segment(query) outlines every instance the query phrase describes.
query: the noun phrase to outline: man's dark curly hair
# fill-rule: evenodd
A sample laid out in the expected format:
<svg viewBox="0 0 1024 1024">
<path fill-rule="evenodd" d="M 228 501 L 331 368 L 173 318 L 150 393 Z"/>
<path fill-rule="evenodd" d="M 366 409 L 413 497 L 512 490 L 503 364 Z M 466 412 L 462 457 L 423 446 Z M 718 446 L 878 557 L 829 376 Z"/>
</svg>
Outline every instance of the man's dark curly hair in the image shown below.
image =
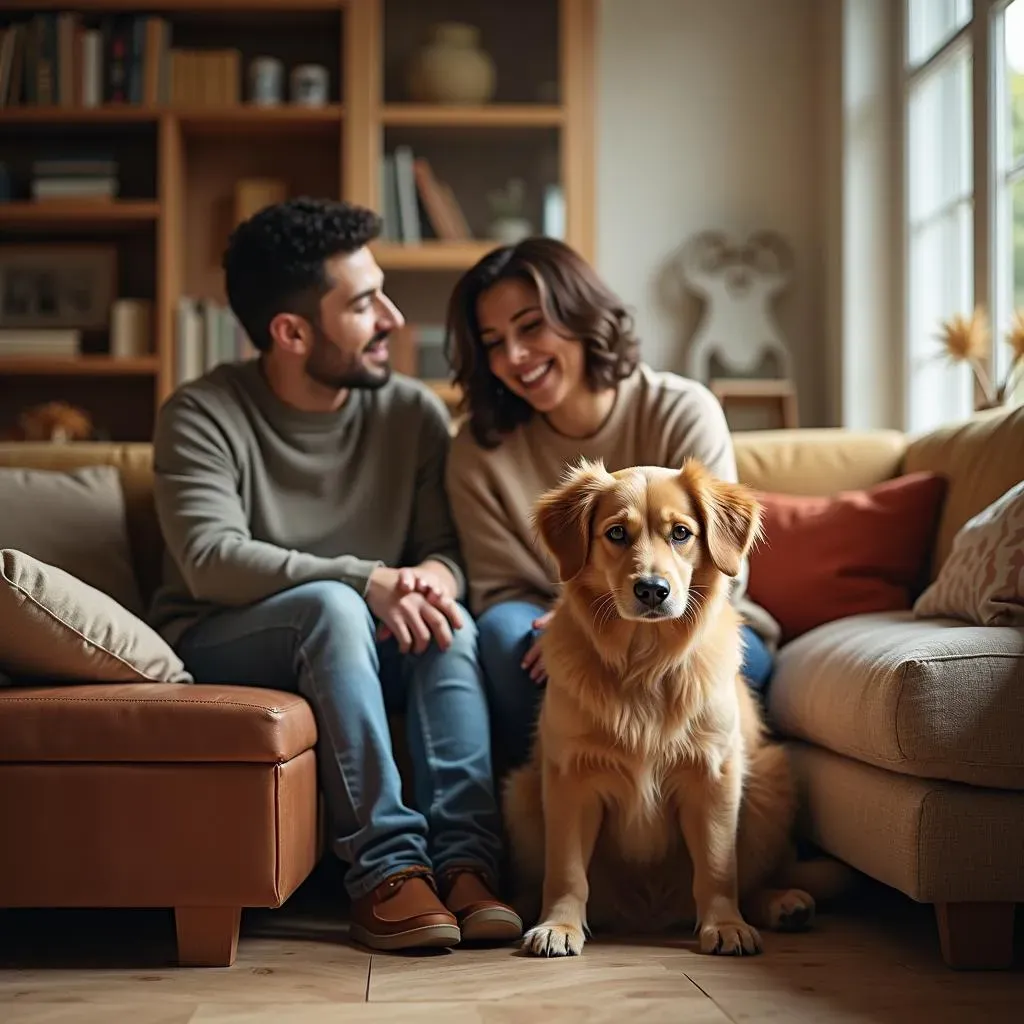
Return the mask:
<svg viewBox="0 0 1024 1024">
<path fill-rule="evenodd" d="M 536 287 L 545 321 L 563 337 L 579 340 L 585 347 L 585 377 L 592 390 L 607 388 L 630 376 L 639 362 L 639 344 L 634 334 L 632 317 L 622 303 L 578 253 L 563 242 L 548 237 L 531 237 L 513 245 L 497 248 L 486 255 L 460 278 L 449 300 L 447 320 L 448 353 L 456 383 L 463 391 L 462 408 L 468 412 L 470 430 L 481 447 L 496 448 L 504 435 L 533 416 L 533 409 L 524 399 L 508 391 L 492 372 L 481 340 L 477 309 L 479 296 L 501 280 L 520 279 Z"/>
<path fill-rule="evenodd" d="M 372 210 L 344 202 L 302 197 L 265 207 L 233 230 L 222 260 L 228 303 L 257 350 L 268 351 L 272 345 L 269 326 L 274 317 L 284 312 L 297 313 L 316 323 L 320 299 L 332 286 L 326 277 L 324 261 L 334 256 L 356 252 L 378 236 L 383 222 Z"/>
</svg>

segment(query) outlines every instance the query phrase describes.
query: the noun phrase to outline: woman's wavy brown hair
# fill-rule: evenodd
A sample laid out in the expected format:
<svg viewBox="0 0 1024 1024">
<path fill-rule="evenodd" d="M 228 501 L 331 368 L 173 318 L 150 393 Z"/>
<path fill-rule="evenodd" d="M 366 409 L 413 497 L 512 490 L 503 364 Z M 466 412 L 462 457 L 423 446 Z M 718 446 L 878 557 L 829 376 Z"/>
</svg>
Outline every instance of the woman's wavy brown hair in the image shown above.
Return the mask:
<svg viewBox="0 0 1024 1024">
<path fill-rule="evenodd" d="M 633 331 L 633 319 L 619 298 L 602 281 L 589 264 L 568 245 L 548 237 L 532 237 L 491 251 L 460 278 L 449 300 L 447 319 L 448 356 L 456 383 L 463 392 L 461 408 L 468 413 L 470 430 L 481 447 L 495 448 L 506 433 L 530 419 L 534 410 L 525 400 L 505 389 L 491 369 L 481 341 L 477 310 L 479 296 L 501 280 L 520 279 L 536 287 L 545 321 L 561 336 L 578 340 L 585 346 L 585 372 L 588 385 L 595 390 L 606 388 L 631 375 L 639 361 L 639 346 Z"/>
</svg>

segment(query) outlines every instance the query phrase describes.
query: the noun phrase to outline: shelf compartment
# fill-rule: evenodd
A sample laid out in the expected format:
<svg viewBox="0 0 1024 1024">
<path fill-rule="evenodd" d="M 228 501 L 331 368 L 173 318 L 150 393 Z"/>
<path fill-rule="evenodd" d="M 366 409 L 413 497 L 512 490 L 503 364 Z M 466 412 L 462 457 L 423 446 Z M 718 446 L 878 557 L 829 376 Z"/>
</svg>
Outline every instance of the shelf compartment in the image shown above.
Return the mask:
<svg viewBox="0 0 1024 1024">
<path fill-rule="evenodd" d="M 517 3 L 481 3 L 477 0 L 384 0 L 382 5 L 383 67 L 384 99 L 386 103 L 405 103 L 411 99 L 409 76 L 411 64 L 429 38 L 433 26 L 442 22 L 459 22 L 473 25 L 479 32 L 479 46 L 493 61 L 495 72 L 494 102 L 516 104 L 557 103 L 561 100 L 559 60 L 561 43 L 560 3 L 549 0 L 521 0 Z"/>
</svg>

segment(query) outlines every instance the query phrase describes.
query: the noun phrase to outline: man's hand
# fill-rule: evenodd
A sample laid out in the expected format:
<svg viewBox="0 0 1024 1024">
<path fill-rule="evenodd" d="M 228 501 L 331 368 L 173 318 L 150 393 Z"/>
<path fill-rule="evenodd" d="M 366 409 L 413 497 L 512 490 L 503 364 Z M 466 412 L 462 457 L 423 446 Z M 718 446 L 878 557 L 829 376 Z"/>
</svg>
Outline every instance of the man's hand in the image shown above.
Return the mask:
<svg viewBox="0 0 1024 1024">
<path fill-rule="evenodd" d="M 539 686 L 544 684 L 547 680 L 547 674 L 543 664 L 541 655 L 540 638 L 538 637 L 528 650 L 520 666 L 529 674 L 532 681 Z M 543 631 L 550 622 L 554 611 L 549 611 L 533 621 L 532 625 L 535 630 Z"/>
<path fill-rule="evenodd" d="M 420 593 L 432 604 L 444 613 L 457 628 L 461 628 L 462 623 L 456 602 L 457 583 L 451 571 L 441 562 L 428 560 L 417 566 L 398 569 L 399 575 L 398 589 L 403 593 Z"/>
<path fill-rule="evenodd" d="M 455 585 L 450 573 L 444 569 L 450 580 L 432 572 L 433 563 L 423 563 L 431 567 L 426 570 L 419 567 L 410 570 L 379 567 L 370 576 L 366 599 L 371 610 L 381 623 L 379 634 L 381 640 L 394 636 L 402 652 L 424 653 L 433 637 L 442 651 L 452 644 L 452 629 L 460 629 L 463 623 L 453 596 Z"/>
</svg>

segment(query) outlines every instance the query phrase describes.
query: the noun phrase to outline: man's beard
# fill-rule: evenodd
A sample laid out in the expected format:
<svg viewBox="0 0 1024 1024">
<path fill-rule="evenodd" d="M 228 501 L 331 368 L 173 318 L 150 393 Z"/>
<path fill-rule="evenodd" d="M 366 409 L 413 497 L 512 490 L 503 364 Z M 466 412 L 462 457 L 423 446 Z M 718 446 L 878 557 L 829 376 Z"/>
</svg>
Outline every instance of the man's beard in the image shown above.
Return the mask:
<svg viewBox="0 0 1024 1024">
<path fill-rule="evenodd" d="M 377 390 L 389 381 L 392 370 L 390 363 L 369 369 L 361 361 L 362 352 L 373 345 L 387 339 L 391 331 L 379 331 L 359 353 L 345 356 L 329 340 L 318 325 L 313 325 L 314 343 L 305 365 L 306 375 L 325 387 L 339 390 L 354 389 Z"/>
</svg>

